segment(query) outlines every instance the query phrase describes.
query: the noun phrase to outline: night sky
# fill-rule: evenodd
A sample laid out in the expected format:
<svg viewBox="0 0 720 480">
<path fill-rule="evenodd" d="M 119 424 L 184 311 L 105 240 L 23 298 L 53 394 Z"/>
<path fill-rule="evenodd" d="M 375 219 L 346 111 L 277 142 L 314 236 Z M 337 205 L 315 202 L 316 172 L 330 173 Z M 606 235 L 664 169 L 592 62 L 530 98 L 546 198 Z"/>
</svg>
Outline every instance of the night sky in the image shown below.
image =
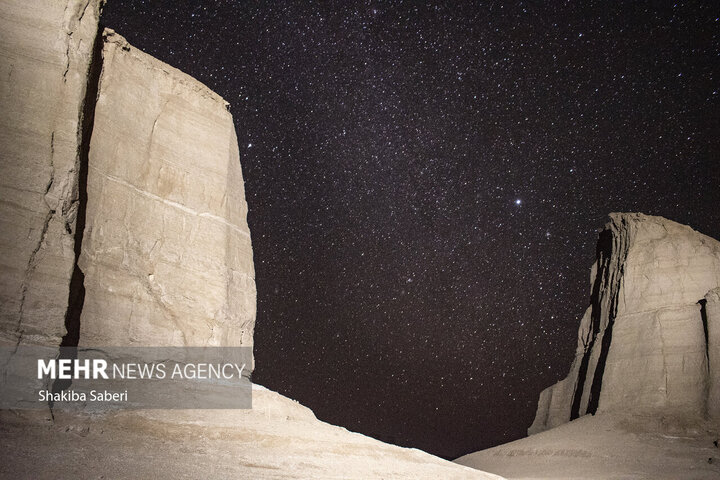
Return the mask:
<svg viewBox="0 0 720 480">
<path fill-rule="evenodd" d="M 665 216 L 720 239 L 720 5 L 716 2 L 544 2 L 292 1 L 108 1 L 103 20 L 137 47 L 196 77 L 230 102 L 239 140 L 254 251 L 258 299 L 253 380 L 313 408 L 319 419 L 384 440 L 451 458 L 522 437 L 534 416 L 538 392 L 566 375 L 574 352 L 579 319 L 589 301 L 589 273 L 598 231 L 611 211 L 636 211 Z"/>
</svg>

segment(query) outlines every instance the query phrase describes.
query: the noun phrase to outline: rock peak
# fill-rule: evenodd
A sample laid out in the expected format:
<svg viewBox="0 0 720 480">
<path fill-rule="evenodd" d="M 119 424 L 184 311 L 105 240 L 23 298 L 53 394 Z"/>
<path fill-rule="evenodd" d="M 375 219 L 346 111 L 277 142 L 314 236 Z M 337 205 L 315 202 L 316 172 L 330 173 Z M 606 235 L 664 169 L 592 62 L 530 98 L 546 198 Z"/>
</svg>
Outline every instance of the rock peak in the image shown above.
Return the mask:
<svg viewBox="0 0 720 480">
<path fill-rule="evenodd" d="M 674 221 L 661 216 L 648 215 L 640 212 L 613 212 L 608 215 L 610 221 L 606 224 L 606 228 L 613 224 L 618 227 L 634 225 L 637 226 L 652 224 L 662 226 L 667 229 L 675 231 L 679 230 L 690 231 L 700 236 L 708 239 L 714 242 L 718 241 L 699 232 L 698 232 L 691 227 Z"/>
<path fill-rule="evenodd" d="M 173 81 L 190 88 L 195 94 L 204 98 L 208 98 L 221 104 L 227 110 L 229 110 L 229 104 L 224 98 L 204 84 L 193 77 L 170 65 L 157 59 L 146 53 L 134 47 L 121 35 L 111 28 L 104 28 L 102 35 L 103 42 L 107 50 L 109 46 L 119 48 L 126 52 L 131 52 L 134 60 L 146 68 L 150 69 L 163 71 Z"/>
<path fill-rule="evenodd" d="M 691 228 L 664 218 L 636 213 L 611 213 L 609 221 L 599 235 L 595 263 L 592 268 L 590 305 L 581 320 L 576 355 L 568 377 L 542 392 L 535 420 L 529 431 L 530 435 L 548 429 L 589 413 L 604 412 L 658 413 L 680 418 L 716 416 L 718 400 L 716 380 L 720 373 L 718 359 L 720 315 L 716 308 L 717 289 L 720 285 L 720 242 L 697 232 Z"/>
</svg>

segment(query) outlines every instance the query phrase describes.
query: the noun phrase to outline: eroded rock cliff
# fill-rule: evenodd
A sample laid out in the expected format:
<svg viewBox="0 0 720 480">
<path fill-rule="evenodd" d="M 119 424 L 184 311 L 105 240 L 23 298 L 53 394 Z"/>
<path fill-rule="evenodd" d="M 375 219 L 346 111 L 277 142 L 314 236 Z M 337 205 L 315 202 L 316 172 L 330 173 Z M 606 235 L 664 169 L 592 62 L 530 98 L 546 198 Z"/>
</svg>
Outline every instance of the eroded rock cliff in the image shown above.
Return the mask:
<svg viewBox="0 0 720 480">
<path fill-rule="evenodd" d="M 125 39 L 108 29 L 103 33 L 102 64 L 89 157 L 86 225 L 79 265 L 85 276 L 85 300 L 80 321 L 80 344 L 85 345 L 252 346 L 256 299 L 252 252 L 241 168 L 233 121 L 224 100 L 195 79 L 130 46 Z"/>
<path fill-rule="evenodd" d="M 24 343 L 59 345 L 66 332 L 65 325 L 76 254 L 76 225 L 79 207 L 79 181 L 84 152 L 82 147 L 92 102 L 86 103 L 88 81 L 100 12 L 100 0 L 60 0 L 56 1 L 22 0 L 1 0 L 0 7 L 0 160 L 2 167 L 0 183 L 0 341 L 13 344 Z"/>
<path fill-rule="evenodd" d="M 591 270 L 591 302 L 580 323 L 575 358 L 567 377 L 541 393 L 535 420 L 529 431 L 529 437 L 458 458 L 457 463 L 499 473 L 509 478 L 598 479 L 617 478 L 649 478 L 671 480 L 679 478 L 716 479 L 720 475 L 719 422 L 720 335 L 720 243 L 687 227 L 663 218 L 633 213 L 614 213 L 599 236 L 596 261 Z"/>
<path fill-rule="evenodd" d="M 614 213 L 599 237 L 596 261 L 591 272 L 591 303 L 581 321 L 576 354 L 568 377 L 541 393 L 535 421 L 528 431 L 532 434 L 557 426 L 588 413 L 613 412 L 664 415 L 681 418 L 703 418 L 716 410 L 717 380 L 720 375 L 717 362 L 717 311 L 716 294 L 705 295 L 720 285 L 720 243 L 687 227 L 660 217 Z"/>
</svg>

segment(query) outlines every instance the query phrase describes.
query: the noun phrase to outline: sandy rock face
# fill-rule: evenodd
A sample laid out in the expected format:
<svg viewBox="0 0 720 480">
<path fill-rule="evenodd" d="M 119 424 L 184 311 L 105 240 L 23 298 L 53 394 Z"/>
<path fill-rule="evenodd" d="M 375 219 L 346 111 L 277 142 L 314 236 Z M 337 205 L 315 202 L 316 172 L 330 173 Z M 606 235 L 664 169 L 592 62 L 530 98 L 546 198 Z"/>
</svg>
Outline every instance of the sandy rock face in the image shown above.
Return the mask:
<svg viewBox="0 0 720 480">
<path fill-rule="evenodd" d="M 716 288 L 709 292 L 705 297 L 704 312 L 706 323 L 708 343 L 708 349 L 709 371 L 708 400 L 707 404 L 709 416 L 714 419 L 720 424 L 720 288 Z"/>
<path fill-rule="evenodd" d="M 225 101 L 195 79 L 128 45 L 122 37 L 107 29 L 103 34 L 102 67 L 89 157 L 87 219 L 79 268 L 85 273 L 86 295 L 80 323 L 81 345 L 252 346 L 256 296 L 250 236 L 246 220 L 247 209 L 235 130 Z"/>
<path fill-rule="evenodd" d="M 597 260 L 592 270 L 591 305 L 581 320 L 576 357 L 567 378 L 542 392 L 535 420 L 529 430 L 530 434 L 546 430 L 588 413 L 613 412 L 657 413 L 681 417 L 705 417 L 717 402 L 712 400 L 720 373 L 714 355 L 709 355 L 717 341 L 709 318 L 717 315 L 715 297 L 706 297 L 708 291 L 720 286 L 720 243 L 687 227 L 665 219 L 638 214 L 611 214 L 610 221 L 600 235 L 597 250 Z"/>
<path fill-rule="evenodd" d="M 43 0 L 1 0 L 0 5 L 0 161 L 2 172 L 0 179 L 0 248 L 3 252 L 0 268 L 0 336 L 3 342 L 58 345 L 65 332 L 64 324 L 75 257 L 75 232 L 78 207 L 78 173 L 82 155 L 81 146 L 87 82 L 100 13 L 100 0 L 61 0 L 50 2 Z"/>
</svg>

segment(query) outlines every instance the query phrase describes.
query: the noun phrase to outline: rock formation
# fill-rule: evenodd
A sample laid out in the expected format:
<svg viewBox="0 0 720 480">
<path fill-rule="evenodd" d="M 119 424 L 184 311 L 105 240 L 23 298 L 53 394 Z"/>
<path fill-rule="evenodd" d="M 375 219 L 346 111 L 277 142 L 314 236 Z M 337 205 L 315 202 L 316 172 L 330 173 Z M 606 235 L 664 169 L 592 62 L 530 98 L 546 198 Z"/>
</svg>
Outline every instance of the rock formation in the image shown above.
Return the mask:
<svg viewBox="0 0 720 480">
<path fill-rule="evenodd" d="M 0 5 L 0 117 L 0 160 L 3 174 L 0 178 L 0 247 L 3 253 L 0 268 L 0 342 L 13 344 L 24 342 L 58 346 L 65 333 L 65 320 L 75 259 L 76 220 L 79 206 L 79 173 L 82 161 L 83 126 L 87 121 L 86 93 L 93 48 L 98 28 L 100 0 L 72 0 L 51 2 L 18 0 L 3 0 Z"/>
<path fill-rule="evenodd" d="M 461 457 L 456 463 L 497 472 L 510 478 L 598 479 L 613 478 L 680 478 L 713 479 L 720 475 L 720 452 L 716 446 L 720 430 L 719 412 L 720 396 L 720 341 L 720 243 L 687 227 L 660 217 L 615 213 L 599 236 L 596 261 L 591 270 L 591 302 L 580 323 L 576 354 L 568 376 L 541 393 L 536 416 L 527 438 Z"/>
<path fill-rule="evenodd" d="M 247 206 L 233 121 L 225 101 L 196 80 L 134 48 L 110 29 L 103 32 L 102 63 L 89 156 L 86 223 L 79 266 L 85 277 L 85 300 L 80 321 L 80 344 L 87 345 L 252 346 L 256 298 L 250 235 L 246 220 Z"/>
<path fill-rule="evenodd" d="M 0 281 L 2 337 L 6 343 L 22 342 L 58 346 L 65 335 L 67 344 L 237 346 L 251 346 L 255 312 L 255 285 L 243 182 L 233 122 L 225 101 L 193 78 L 129 46 L 122 37 L 109 30 L 97 36 L 101 0 L 66 2 L 3 2 L 2 32 L 2 126 L 3 201 L 0 205 L 0 245 L 4 253 Z"/>
<path fill-rule="evenodd" d="M 709 325 L 705 295 L 720 284 L 720 243 L 687 227 L 665 219 L 638 214 L 611 214 L 610 221 L 600 235 L 597 248 L 597 258 L 591 273 L 591 303 L 581 321 L 576 356 L 567 378 L 542 392 L 535 420 L 529 430 L 530 434 L 548 429 L 589 413 L 603 412 L 648 413 L 682 417 L 705 417 L 713 404 L 708 394 L 711 380 L 720 376 L 717 366 L 708 364 L 708 352 L 718 349 L 707 333 L 717 327 Z"/>
<path fill-rule="evenodd" d="M 0 343 L 2 350 L 0 381 L 7 383 L 9 367 L 20 356 L 19 345 L 68 346 L 252 346 L 256 294 L 243 181 L 233 123 L 224 100 L 196 80 L 136 49 L 111 30 L 97 31 L 102 0 L 0 0 L 0 109 L 0 161 L 3 171 L 0 210 L 0 246 L 3 250 L 0 283 Z M 454 464 L 419 451 L 394 446 L 318 421 L 309 409 L 255 384 L 252 410 L 133 410 L 84 412 L 80 410 L 0 410 L 3 450 L 0 465 L 1 478 L 290 478 L 459 478 L 497 479 L 501 478 Z"/>
</svg>

